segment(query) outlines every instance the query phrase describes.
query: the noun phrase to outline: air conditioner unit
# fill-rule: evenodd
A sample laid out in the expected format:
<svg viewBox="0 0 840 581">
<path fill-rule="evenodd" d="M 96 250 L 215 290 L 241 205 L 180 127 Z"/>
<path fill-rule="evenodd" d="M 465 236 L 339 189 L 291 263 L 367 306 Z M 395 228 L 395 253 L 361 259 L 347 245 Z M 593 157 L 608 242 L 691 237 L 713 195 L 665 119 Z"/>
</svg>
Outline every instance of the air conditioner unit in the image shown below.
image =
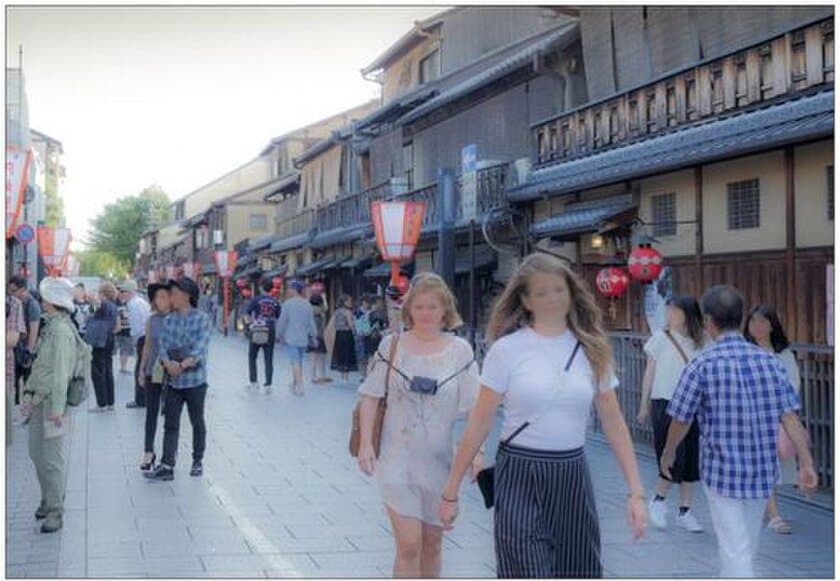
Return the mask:
<svg viewBox="0 0 840 581">
<path fill-rule="evenodd" d="M 213 233 L 213 241 L 214 245 L 219 245 L 224 243 L 224 231 L 222 230 L 214 230 Z"/>
</svg>

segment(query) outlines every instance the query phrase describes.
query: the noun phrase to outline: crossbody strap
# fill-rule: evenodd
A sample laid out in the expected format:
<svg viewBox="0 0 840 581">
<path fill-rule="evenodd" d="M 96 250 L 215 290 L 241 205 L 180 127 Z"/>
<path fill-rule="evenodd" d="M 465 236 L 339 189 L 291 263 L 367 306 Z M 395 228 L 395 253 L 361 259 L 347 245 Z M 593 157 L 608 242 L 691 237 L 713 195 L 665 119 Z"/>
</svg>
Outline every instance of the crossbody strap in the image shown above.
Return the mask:
<svg viewBox="0 0 840 581">
<path fill-rule="evenodd" d="M 689 360 L 686 354 L 682 348 L 673 336 L 670 331 L 666 329 L 664 332 L 667 337 L 671 342 L 677 350 L 686 364 L 690 361 Z"/>
<path fill-rule="evenodd" d="M 525 422 L 511 434 L 508 438 L 503 441 L 503 445 L 508 445 L 511 441 L 530 425 L 540 419 L 550 407 L 545 406 L 537 416 L 530 421 Z M 571 367 L 576 355 L 581 347 L 580 341 L 577 341 L 572 353 L 564 368 L 564 371 L 568 371 Z"/>
<path fill-rule="evenodd" d="M 384 398 L 386 402 L 389 389 L 391 371 L 396 352 L 398 343 L 401 335 L 397 333 L 392 342 L 390 348 L 388 363 L 388 370 L 386 371 L 385 390 L 385 396 Z"/>
</svg>

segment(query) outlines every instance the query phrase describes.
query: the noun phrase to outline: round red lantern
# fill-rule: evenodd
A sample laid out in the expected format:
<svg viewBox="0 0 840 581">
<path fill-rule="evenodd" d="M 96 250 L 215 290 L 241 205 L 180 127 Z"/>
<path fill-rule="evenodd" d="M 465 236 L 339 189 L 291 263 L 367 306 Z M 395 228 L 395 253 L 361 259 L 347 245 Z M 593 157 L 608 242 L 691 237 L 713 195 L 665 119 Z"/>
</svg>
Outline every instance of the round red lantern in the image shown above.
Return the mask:
<svg viewBox="0 0 840 581">
<path fill-rule="evenodd" d="M 236 283 L 237 288 L 242 289 L 246 287 L 248 283 L 246 279 L 242 278 L 238 279 L 237 279 L 235 285 Z"/>
<path fill-rule="evenodd" d="M 273 287 L 269 292 L 270 296 L 271 296 L 275 298 L 279 297 L 281 288 L 277 287 Z"/>
<path fill-rule="evenodd" d="M 322 295 L 325 291 L 325 287 L 324 283 L 320 281 L 316 281 L 311 284 L 310 288 L 312 295 Z"/>
<path fill-rule="evenodd" d="M 596 276 L 596 287 L 599 293 L 608 298 L 615 298 L 624 294 L 629 286 L 629 278 L 624 269 L 617 267 L 608 267 L 600 270 Z"/>
<path fill-rule="evenodd" d="M 642 244 L 631 252 L 628 262 L 628 270 L 633 278 L 644 283 L 648 283 L 658 278 L 663 268 L 662 257 L 661 253 L 647 244 Z"/>
<path fill-rule="evenodd" d="M 251 289 L 246 287 L 241 289 L 241 293 L 244 298 L 250 298 L 252 295 Z"/>
<path fill-rule="evenodd" d="M 285 279 L 281 276 L 276 276 L 272 278 L 272 284 L 274 288 L 278 288 L 282 287 L 284 280 Z"/>
</svg>

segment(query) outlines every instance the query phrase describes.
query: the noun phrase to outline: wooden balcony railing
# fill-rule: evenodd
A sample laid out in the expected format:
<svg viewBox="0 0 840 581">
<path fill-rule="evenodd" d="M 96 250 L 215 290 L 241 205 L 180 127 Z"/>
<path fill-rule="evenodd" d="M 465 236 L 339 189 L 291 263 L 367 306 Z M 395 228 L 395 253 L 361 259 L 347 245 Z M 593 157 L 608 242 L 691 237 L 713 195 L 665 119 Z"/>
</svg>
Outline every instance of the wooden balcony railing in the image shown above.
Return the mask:
<svg viewBox="0 0 840 581">
<path fill-rule="evenodd" d="M 285 220 L 277 224 L 276 233 L 282 238 L 290 237 L 305 233 L 311 230 L 314 226 L 314 221 L 315 211 L 312 209 L 306 209 L 285 219 Z"/>
<path fill-rule="evenodd" d="M 643 137 L 659 134 L 680 126 L 732 112 L 834 82 L 833 19 L 828 19 L 727 56 L 703 63 L 642 87 L 554 117 L 532 126 L 534 163 L 538 166 L 571 159 Z"/>
<path fill-rule="evenodd" d="M 316 223 L 318 231 L 322 232 L 339 228 L 371 223 L 370 206 L 371 202 L 384 199 L 390 196 L 391 189 L 390 182 L 386 182 L 356 194 L 345 196 L 340 198 L 321 208 L 316 210 Z"/>
</svg>

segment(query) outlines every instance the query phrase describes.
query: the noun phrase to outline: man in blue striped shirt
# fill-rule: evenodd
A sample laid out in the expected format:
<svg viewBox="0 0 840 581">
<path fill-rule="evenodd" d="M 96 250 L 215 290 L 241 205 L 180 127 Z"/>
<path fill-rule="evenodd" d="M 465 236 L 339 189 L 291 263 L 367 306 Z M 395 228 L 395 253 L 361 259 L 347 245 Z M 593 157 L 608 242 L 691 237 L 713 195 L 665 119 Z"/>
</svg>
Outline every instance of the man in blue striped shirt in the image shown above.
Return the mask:
<svg viewBox="0 0 840 581">
<path fill-rule="evenodd" d="M 808 492 L 816 487 L 817 479 L 804 428 L 798 418 L 799 400 L 783 366 L 775 356 L 746 341 L 740 331 L 744 308 L 742 296 L 733 287 L 720 285 L 711 288 L 701 300 L 706 329 L 714 342 L 685 367 L 667 411 L 673 418 L 661 462 L 662 473 L 669 476 L 676 449 L 687 433 L 695 416 L 701 432 L 701 472 L 718 541 L 722 577 L 754 577 L 753 560 L 757 552 L 764 510 L 778 477 L 777 440 L 780 423 L 796 446 L 799 463 L 799 486 Z"/>
<path fill-rule="evenodd" d="M 204 418 L 204 405 L 207 388 L 207 357 L 211 331 L 211 323 L 208 316 L 196 308 L 200 290 L 194 281 L 186 277 L 171 281 L 173 311 L 164 321 L 160 339 L 160 358 L 166 373 L 167 390 L 166 394 L 163 456 L 160 464 L 155 470 L 145 473 L 146 477 L 155 480 L 173 480 L 182 408 L 186 402 L 193 431 L 193 460 L 190 476 L 201 476 L 203 472 L 202 462 L 206 443 L 206 430 Z"/>
</svg>

